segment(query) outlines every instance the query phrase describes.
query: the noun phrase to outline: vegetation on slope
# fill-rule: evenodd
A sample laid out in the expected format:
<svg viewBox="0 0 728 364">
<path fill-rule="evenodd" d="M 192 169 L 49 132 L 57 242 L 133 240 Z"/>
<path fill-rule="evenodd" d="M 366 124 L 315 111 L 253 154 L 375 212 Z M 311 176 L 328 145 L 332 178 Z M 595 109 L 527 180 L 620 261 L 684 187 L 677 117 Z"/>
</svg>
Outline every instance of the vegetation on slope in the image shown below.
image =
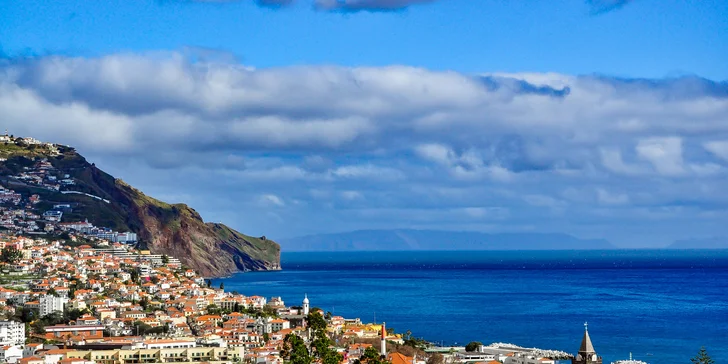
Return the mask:
<svg viewBox="0 0 728 364">
<path fill-rule="evenodd" d="M 222 224 L 204 222 L 201 216 L 193 209 L 183 204 L 169 204 L 150 197 L 121 180 L 113 177 L 90 164 L 71 147 L 57 146 L 57 153 L 52 153 L 47 149 L 0 143 L 0 156 L 6 160 L 0 163 L 0 180 L 6 186 L 23 194 L 38 194 L 43 202 L 38 205 L 39 210 L 46 210 L 59 203 L 75 203 L 73 211 L 64 215 L 64 221 L 77 221 L 86 218 L 95 225 L 108 227 L 118 231 L 131 231 L 138 234 L 141 245 L 150 249 L 153 253 L 166 254 L 177 257 L 186 265 L 208 276 L 220 276 L 242 271 L 280 269 L 280 246 L 271 240 L 246 236 Z M 72 190 L 93 195 L 110 202 L 106 202 L 78 194 L 65 194 L 25 184 L 7 177 L 20 173 L 26 167 L 33 167 L 37 158 L 46 158 L 54 167 L 74 180 Z"/>
</svg>

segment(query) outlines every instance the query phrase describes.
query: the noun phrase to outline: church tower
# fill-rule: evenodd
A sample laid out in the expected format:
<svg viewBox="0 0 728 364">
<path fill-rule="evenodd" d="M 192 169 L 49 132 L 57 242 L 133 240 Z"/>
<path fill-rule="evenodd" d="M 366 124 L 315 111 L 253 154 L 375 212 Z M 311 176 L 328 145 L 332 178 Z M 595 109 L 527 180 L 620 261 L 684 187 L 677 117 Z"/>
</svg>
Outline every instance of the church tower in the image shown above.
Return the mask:
<svg viewBox="0 0 728 364">
<path fill-rule="evenodd" d="M 382 357 L 386 357 L 387 355 L 386 342 L 387 331 L 386 333 L 386 325 L 383 321 L 381 328 L 381 339 L 380 354 Z"/>
<path fill-rule="evenodd" d="M 309 300 L 306 294 L 302 303 L 303 316 L 304 315 L 308 315 L 309 313 L 310 307 Z"/>
<path fill-rule="evenodd" d="M 579 351 L 575 358 L 572 359 L 572 364 L 602 364 L 602 358 L 598 356 L 594 349 L 593 345 L 588 332 L 588 323 L 584 323 L 585 329 L 584 334 Z"/>
</svg>

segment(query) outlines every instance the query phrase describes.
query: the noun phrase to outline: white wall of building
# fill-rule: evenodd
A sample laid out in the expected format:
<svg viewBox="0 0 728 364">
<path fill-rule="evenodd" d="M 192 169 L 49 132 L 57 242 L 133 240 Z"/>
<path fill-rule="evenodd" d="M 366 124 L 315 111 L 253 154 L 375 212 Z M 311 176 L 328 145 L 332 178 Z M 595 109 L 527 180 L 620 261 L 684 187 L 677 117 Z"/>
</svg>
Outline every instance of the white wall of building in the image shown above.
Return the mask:
<svg viewBox="0 0 728 364">
<path fill-rule="evenodd" d="M 20 322 L 8 321 L 0 321 L 0 345 L 4 346 L 7 345 L 21 345 L 25 343 L 25 324 Z"/>
</svg>

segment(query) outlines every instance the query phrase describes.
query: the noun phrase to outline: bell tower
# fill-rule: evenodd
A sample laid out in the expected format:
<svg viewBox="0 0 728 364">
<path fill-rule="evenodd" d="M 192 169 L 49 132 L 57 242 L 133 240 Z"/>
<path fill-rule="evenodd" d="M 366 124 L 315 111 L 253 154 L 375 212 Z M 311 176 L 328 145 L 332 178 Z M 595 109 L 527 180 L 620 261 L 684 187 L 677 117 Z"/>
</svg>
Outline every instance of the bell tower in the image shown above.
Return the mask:
<svg viewBox="0 0 728 364">
<path fill-rule="evenodd" d="M 602 359 L 595 351 L 591 340 L 588 331 L 588 323 L 584 323 L 585 330 L 584 335 L 581 343 L 579 351 L 576 356 L 572 360 L 572 364 L 602 364 Z"/>
<path fill-rule="evenodd" d="M 306 294 L 302 303 L 302 307 L 303 315 L 308 315 L 310 310 L 310 303 L 308 298 Z"/>
</svg>

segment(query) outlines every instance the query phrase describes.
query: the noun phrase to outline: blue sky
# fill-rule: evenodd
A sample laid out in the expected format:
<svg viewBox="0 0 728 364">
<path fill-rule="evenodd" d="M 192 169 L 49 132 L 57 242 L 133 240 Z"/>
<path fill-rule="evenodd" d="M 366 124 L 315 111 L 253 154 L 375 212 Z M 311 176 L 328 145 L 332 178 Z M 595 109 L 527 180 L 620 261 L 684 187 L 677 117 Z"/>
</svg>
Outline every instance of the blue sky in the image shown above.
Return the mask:
<svg viewBox="0 0 728 364">
<path fill-rule="evenodd" d="M 641 0 L 434 0 L 299 0 L 278 8 L 258 6 L 255 1 L 46 1 L 0 2 L 0 109 L 0 123 L 20 135 L 31 134 L 49 141 L 73 144 L 103 168 L 159 198 L 190 203 L 210 220 L 224 221 L 246 233 L 279 237 L 367 228 L 425 228 L 459 230 L 564 232 L 587 238 L 606 238 L 623 247 L 655 247 L 682 238 L 727 235 L 728 193 L 723 189 L 728 164 L 728 1 Z"/>
<path fill-rule="evenodd" d="M 618 10 L 598 15 L 583 0 L 477 0 L 444 0 L 413 6 L 403 11 L 347 14 L 312 11 L 312 2 L 300 0 L 290 7 L 278 10 L 257 7 L 252 0 L 213 3 L 169 0 L 151 1 L 52 1 L 29 0 L 21 2 L 5 1 L 0 4 L 0 46 L 8 54 L 61 54 L 94 56 L 119 52 L 174 50 L 192 46 L 209 48 L 231 53 L 247 64 L 263 67 L 299 64 L 378 65 L 401 64 L 466 72 L 556 72 L 574 74 L 596 73 L 633 77 L 662 77 L 686 72 L 714 79 L 728 79 L 727 55 L 728 3 L 721 0 L 635 0 Z"/>
</svg>

